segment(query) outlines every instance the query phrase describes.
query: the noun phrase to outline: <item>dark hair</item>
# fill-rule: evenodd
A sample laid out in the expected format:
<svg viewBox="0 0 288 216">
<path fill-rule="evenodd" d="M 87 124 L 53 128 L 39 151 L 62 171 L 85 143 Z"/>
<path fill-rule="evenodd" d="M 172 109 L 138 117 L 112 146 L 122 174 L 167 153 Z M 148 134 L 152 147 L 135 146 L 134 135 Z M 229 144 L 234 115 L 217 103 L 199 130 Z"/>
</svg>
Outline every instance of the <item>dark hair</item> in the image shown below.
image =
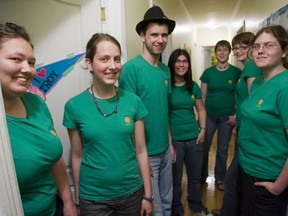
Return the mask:
<svg viewBox="0 0 288 216">
<path fill-rule="evenodd" d="M 221 40 L 217 42 L 215 46 L 214 51 L 216 52 L 219 47 L 223 47 L 223 46 L 228 48 L 230 54 L 231 50 L 231 46 L 229 42 L 225 40 Z"/>
<path fill-rule="evenodd" d="M 27 41 L 31 46 L 33 49 L 33 43 L 32 45 L 30 37 L 25 28 L 16 24 L 7 22 L 8 23 L 2 24 L 0 24 L 0 49 L 2 45 L 7 39 L 21 38 Z"/>
<path fill-rule="evenodd" d="M 252 39 L 253 41 L 254 35 L 252 32 L 244 32 L 237 34 L 232 40 L 232 47 L 233 47 L 237 44 L 243 44 L 248 46 L 252 45 L 251 44 Z"/>
<path fill-rule="evenodd" d="M 288 33 L 285 29 L 285 28 L 280 25 L 273 25 L 271 26 L 264 27 L 258 31 L 252 41 L 252 44 L 255 43 L 256 39 L 263 33 L 269 33 L 273 35 L 277 40 L 279 43 L 283 52 L 286 49 L 288 49 Z M 288 55 L 285 55 L 287 56 L 283 58 L 283 66 L 288 69 Z"/>
<path fill-rule="evenodd" d="M 168 66 L 170 69 L 171 79 L 172 87 L 174 86 L 175 82 L 175 71 L 174 67 L 177 60 L 180 55 L 184 55 L 186 58 L 188 62 L 188 70 L 184 77 L 184 79 L 186 83 L 186 89 L 185 89 L 188 93 L 192 93 L 193 89 L 192 71 L 191 68 L 191 61 L 189 53 L 184 49 L 175 49 L 171 54 L 168 61 Z"/>
<path fill-rule="evenodd" d="M 113 43 L 119 48 L 121 54 L 121 46 L 119 42 L 112 36 L 108 34 L 100 33 L 95 33 L 88 42 L 86 46 L 86 53 L 85 58 L 88 58 L 92 63 L 93 59 L 93 58 L 96 52 L 98 43 L 102 41 L 109 41 Z"/>
</svg>

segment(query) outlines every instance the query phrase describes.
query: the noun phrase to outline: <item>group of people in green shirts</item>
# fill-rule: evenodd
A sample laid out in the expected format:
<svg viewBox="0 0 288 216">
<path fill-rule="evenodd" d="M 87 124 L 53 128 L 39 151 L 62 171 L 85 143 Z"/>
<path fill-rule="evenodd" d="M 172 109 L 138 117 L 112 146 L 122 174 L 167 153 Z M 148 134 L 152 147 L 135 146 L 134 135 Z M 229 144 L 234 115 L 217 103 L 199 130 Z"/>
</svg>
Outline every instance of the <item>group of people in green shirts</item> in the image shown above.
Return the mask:
<svg viewBox="0 0 288 216">
<path fill-rule="evenodd" d="M 208 175 L 208 156 L 214 133 L 218 129 L 217 152 L 215 170 L 215 179 L 218 189 L 224 190 L 224 200 L 220 215 L 271 216 L 286 215 L 288 188 L 288 111 L 288 72 L 287 68 L 288 40 L 287 31 L 281 26 L 271 26 L 263 28 L 255 35 L 248 33 L 240 34 L 233 39 L 231 48 L 229 41 L 221 40 L 215 45 L 217 64 L 205 70 L 201 77 L 201 87 L 192 79 L 191 60 L 188 52 L 183 49 L 177 49 L 172 52 L 167 66 L 159 60 L 167 44 L 169 34 L 173 32 L 176 22 L 167 18 L 160 7 L 154 5 L 145 14 L 143 20 L 136 25 L 136 30 L 143 44 L 142 53 L 122 65 L 121 60 L 121 47 L 118 41 L 109 34 L 97 33 L 92 36 L 86 46 L 85 62 L 93 80 L 89 88 L 68 100 L 64 109 L 63 124 L 67 129 L 71 144 L 71 158 L 76 201 L 76 206 L 73 202 L 62 154 L 62 145 L 53 126 L 52 118 L 46 105 L 38 96 L 26 92 L 35 74 L 35 59 L 29 35 L 23 27 L 10 23 L 0 24 L 0 78 L 11 145 L 24 212 L 28 216 L 45 215 L 50 216 L 55 215 L 57 191 L 63 202 L 63 216 L 90 215 L 106 216 L 111 215 L 134 216 L 138 215 L 177 216 L 184 214 L 181 186 L 183 171 L 183 164 L 185 163 L 188 180 L 188 205 L 196 215 L 207 216 L 212 215 L 201 201 L 201 182 L 205 181 Z M 227 151 L 232 132 L 236 124 L 237 132 L 235 154 L 232 164 L 226 174 Z M 245 65 L 242 71 L 228 63 L 230 50 Z M 233 213 L 226 213 L 225 207 L 232 207 Z M 249 49 L 252 56 L 253 60 L 248 59 Z"/>
</svg>

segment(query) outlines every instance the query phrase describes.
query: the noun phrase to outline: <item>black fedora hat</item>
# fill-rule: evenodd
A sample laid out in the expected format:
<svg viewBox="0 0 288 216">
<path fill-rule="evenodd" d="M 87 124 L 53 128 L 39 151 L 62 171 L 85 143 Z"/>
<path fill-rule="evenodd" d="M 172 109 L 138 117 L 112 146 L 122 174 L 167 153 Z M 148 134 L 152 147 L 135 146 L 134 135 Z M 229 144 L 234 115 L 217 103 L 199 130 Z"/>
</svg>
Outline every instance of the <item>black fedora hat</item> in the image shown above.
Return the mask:
<svg viewBox="0 0 288 216">
<path fill-rule="evenodd" d="M 176 24 L 174 20 L 171 20 L 166 17 L 162 10 L 159 6 L 154 6 L 150 8 L 149 8 L 145 14 L 143 20 L 139 22 L 136 26 L 136 31 L 140 36 L 140 33 L 143 28 L 147 23 L 155 21 L 159 21 L 166 22 L 168 26 L 169 30 L 168 29 L 168 34 L 171 34 L 174 29 Z"/>
</svg>

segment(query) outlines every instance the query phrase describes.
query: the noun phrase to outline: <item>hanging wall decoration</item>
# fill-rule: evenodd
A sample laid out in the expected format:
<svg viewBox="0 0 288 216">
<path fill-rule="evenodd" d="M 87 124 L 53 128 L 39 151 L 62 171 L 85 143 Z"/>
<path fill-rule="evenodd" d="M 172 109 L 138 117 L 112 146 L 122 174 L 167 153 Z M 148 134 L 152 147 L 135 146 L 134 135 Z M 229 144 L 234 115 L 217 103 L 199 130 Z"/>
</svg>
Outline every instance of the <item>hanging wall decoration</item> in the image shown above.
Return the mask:
<svg viewBox="0 0 288 216">
<path fill-rule="evenodd" d="M 75 64 L 79 62 L 84 56 L 85 53 L 81 53 L 76 55 L 72 54 L 67 56 L 67 58 L 50 64 L 44 65 L 45 66 L 40 65 L 36 66 L 36 75 L 32 82 L 32 83 L 28 90 L 30 92 L 38 95 L 43 98 L 42 99 L 46 100 L 46 96 L 51 90 L 59 81 L 59 80 L 73 70 Z"/>
</svg>

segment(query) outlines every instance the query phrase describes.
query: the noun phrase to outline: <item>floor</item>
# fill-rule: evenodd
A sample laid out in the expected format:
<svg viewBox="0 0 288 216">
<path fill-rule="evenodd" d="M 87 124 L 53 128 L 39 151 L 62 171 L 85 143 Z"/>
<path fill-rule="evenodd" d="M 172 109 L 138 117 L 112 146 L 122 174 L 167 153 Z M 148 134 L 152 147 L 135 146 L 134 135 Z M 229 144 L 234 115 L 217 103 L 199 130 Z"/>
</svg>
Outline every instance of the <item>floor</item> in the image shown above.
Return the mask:
<svg viewBox="0 0 288 216">
<path fill-rule="evenodd" d="M 215 136 L 210 150 L 209 157 L 209 176 L 206 181 L 206 183 L 202 184 L 202 201 L 204 205 L 208 208 L 209 212 L 213 209 L 221 208 L 222 204 L 223 195 L 223 191 L 219 191 L 215 185 L 214 173 L 215 157 L 216 147 Z M 184 206 L 185 211 L 184 216 L 195 216 L 195 214 L 190 210 L 186 199 L 187 195 L 187 179 L 186 174 L 183 175 L 182 186 L 182 192 L 183 190 L 182 198 L 182 202 Z M 234 154 L 234 147 L 235 137 L 233 134 L 229 145 L 227 167 L 228 167 L 231 162 L 232 158 Z"/>
</svg>

